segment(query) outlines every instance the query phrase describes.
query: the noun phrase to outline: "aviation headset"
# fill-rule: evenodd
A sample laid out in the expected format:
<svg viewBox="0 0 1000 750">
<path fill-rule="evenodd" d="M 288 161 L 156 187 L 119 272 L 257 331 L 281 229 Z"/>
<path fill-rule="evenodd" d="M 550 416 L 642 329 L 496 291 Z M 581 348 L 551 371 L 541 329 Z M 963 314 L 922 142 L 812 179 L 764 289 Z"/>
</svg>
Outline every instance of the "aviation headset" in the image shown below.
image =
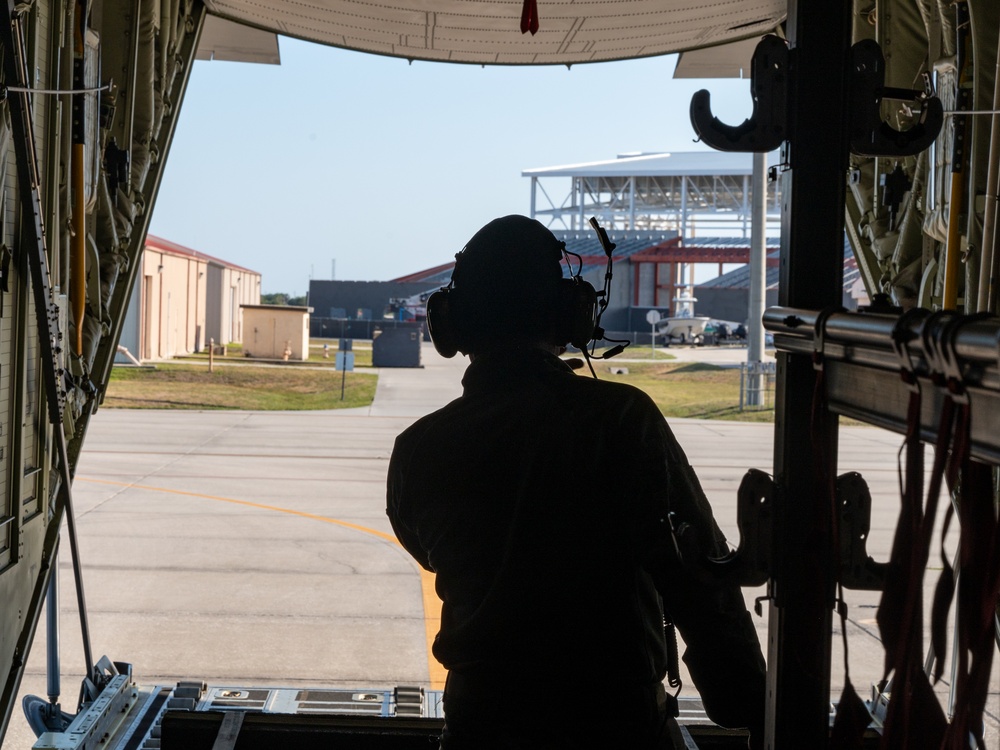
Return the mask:
<svg viewBox="0 0 1000 750">
<path fill-rule="evenodd" d="M 449 284 L 431 295 L 426 302 L 426 314 L 430 335 L 435 348 L 443 357 L 451 358 L 458 352 L 468 354 L 476 346 L 476 333 L 470 323 L 470 308 L 477 304 L 485 304 L 467 279 L 469 264 L 502 262 L 505 256 L 517 262 L 517 256 L 527 253 L 539 253 L 546 257 L 530 261 L 535 264 L 553 262 L 560 265 L 565 253 L 565 243 L 559 241 L 537 221 L 516 215 L 495 220 L 482 229 L 456 257 L 456 264 Z M 569 343 L 582 350 L 594 338 L 597 312 L 597 294 L 595 288 L 577 273 L 568 278 L 558 277 L 550 292 L 546 290 L 543 302 L 551 319 L 539 323 L 539 330 L 547 330 L 548 342 L 558 347 Z M 516 250 L 504 246 L 502 241 L 490 248 L 483 248 L 493 238 L 481 239 L 491 227 L 500 231 L 524 230 L 525 239 Z M 494 334 L 497 339 L 513 338 L 517 332 L 512 324 L 509 328 L 502 325 Z M 485 254 L 492 256 L 481 261 L 477 257 Z"/>
</svg>

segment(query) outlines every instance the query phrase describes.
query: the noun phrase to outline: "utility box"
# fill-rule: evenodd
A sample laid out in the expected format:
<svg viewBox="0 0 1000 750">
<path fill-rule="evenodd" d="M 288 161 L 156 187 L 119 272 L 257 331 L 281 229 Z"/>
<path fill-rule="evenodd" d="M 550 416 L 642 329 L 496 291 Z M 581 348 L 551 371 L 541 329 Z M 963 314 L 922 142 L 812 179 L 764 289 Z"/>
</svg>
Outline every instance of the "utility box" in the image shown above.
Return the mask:
<svg viewBox="0 0 1000 750">
<path fill-rule="evenodd" d="M 243 313 L 243 350 L 245 355 L 252 358 L 305 361 L 309 356 L 309 315 L 313 308 L 301 306 L 266 305 L 241 305 Z"/>
<path fill-rule="evenodd" d="M 373 340 L 372 349 L 372 362 L 374 367 L 421 367 L 421 351 L 422 325 L 418 324 L 385 329 L 378 333 Z"/>
</svg>

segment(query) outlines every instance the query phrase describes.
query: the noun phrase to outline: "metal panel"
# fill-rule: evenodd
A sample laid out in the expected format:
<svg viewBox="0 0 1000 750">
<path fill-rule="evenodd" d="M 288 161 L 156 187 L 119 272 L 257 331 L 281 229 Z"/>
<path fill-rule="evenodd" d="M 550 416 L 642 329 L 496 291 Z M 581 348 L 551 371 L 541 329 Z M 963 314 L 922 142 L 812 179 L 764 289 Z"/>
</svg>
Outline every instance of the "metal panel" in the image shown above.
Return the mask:
<svg viewBox="0 0 1000 750">
<path fill-rule="evenodd" d="M 265 64 L 280 64 L 279 44 L 276 34 L 249 27 L 214 16 L 206 18 L 205 27 L 197 51 L 196 59 L 203 60 L 245 62 Z"/>
<path fill-rule="evenodd" d="M 332 46 L 411 59 L 482 64 L 530 65 L 592 62 L 650 56 L 758 37 L 775 29 L 785 16 L 786 3 L 779 0 L 719 0 L 710 4 L 693 3 L 688 0 L 588 0 L 584 2 L 538 2 L 539 26 L 537 35 L 521 33 L 521 3 L 488 0 L 472 3 L 462 0 L 429 0 L 419 3 L 401 3 L 390 0 L 371 0 L 362 5 L 346 0 L 331 0 L 321 3 L 303 3 L 296 0 L 209 0 L 207 4 L 211 13 L 263 29 Z"/>
<path fill-rule="evenodd" d="M 18 368 L 14 338 L 15 329 L 17 292 L 22 282 L 15 266 L 11 264 L 6 276 L 8 291 L 0 293 L 0 525 L 0 577 L 6 568 L 17 559 L 11 553 L 19 510 L 13 491 L 15 484 L 12 480 L 15 465 L 20 465 L 14 447 L 15 432 L 11 417 L 15 410 L 14 401 L 14 384 L 20 380 L 13 376 Z"/>
</svg>

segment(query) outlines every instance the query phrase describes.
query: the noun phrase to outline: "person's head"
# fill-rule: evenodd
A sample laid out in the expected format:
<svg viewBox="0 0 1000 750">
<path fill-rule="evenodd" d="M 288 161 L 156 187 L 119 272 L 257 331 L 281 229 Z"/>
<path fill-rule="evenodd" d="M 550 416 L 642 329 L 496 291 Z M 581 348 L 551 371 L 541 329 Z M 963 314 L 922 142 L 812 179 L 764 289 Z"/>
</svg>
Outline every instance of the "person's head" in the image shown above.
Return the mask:
<svg viewBox="0 0 1000 750">
<path fill-rule="evenodd" d="M 562 261 L 564 244 L 538 221 L 516 214 L 493 220 L 476 233 L 457 257 L 450 287 L 444 295 L 428 302 L 428 316 L 432 336 L 439 351 L 448 356 L 455 350 L 475 354 L 500 346 L 518 345 L 559 347 L 580 336 L 570 332 L 580 329 L 581 307 L 577 300 L 584 285 L 592 295 L 594 289 L 584 282 L 563 278 Z M 448 309 L 441 315 L 441 302 Z"/>
</svg>

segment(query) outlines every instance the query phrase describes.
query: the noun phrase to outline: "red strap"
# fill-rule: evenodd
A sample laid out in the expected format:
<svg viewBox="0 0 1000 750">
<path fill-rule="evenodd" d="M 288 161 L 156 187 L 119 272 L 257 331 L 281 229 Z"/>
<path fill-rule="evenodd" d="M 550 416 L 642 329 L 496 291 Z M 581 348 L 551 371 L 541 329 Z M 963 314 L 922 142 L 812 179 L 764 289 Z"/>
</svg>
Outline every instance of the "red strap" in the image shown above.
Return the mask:
<svg viewBox="0 0 1000 750">
<path fill-rule="evenodd" d="M 539 28 L 539 21 L 536 0 L 524 0 L 521 19 L 520 28 L 522 34 L 529 32 L 534 36 Z"/>
<path fill-rule="evenodd" d="M 885 729 L 880 746 L 881 750 L 909 750 L 915 747 L 938 747 L 947 727 L 946 719 L 922 666 L 921 655 L 923 622 L 922 611 L 922 583 L 927 562 L 940 490 L 944 477 L 953 430 L 954 402 L 946 398 L 942 405 L 938 437 L 925 508 L 920 508 L 920 500 L 916 497 L 915 518 L 916 533 L 908 539 L 897 530 L 892 557 L 898 563 L 906 559 L 906 567 L 895 571 L 897 576 L 892 582 L 887 578 L 878 616 L 889 665 L 893 667 L 893 686 L 885 721 Z M 895 644 L 885 639 L 890 636 L 882 623 L 891 623 L 899 638 Z M 916 485 L 913 469 L 907 465 L 907 495 L 911 485 Z M 919 444 L 918 433 L 911 421 L 909 438 L 916 437 L 915 443 Z M 901 555 L 895 544 L 901 542 L 909 551 Z M 903 604 L 899 610 L 893 611 L 891 601 Z M 893 592 L 889 586 L 899 585 L 902 590 Z M 888 658 L 890 651 L 895 651 L 890 664 Z M 919 426 L 919 415 L 911 415 Z"/>
<path fill-rule="evenodd" d="M 892 693 L 886 715 L 880 749 L 885 750 L 908 750 L 915 747 L 939 748 L 948 723 L 921 664 L 923 620 L 922 585 L 930 547 L 938 500 L 954 432 L 955 401 L 947 397 L 942 405 L 933 465 L 925 505 L 921 497 L 923 448 L 920 439 L 920 388 L 912 382 L 907 434 L 904 446 L 906 457 L 905 485 L 901 474 L 903 505 L 894 540 L 893 550 L 877 617 L 886 653 L 886 674 L 893 670 Z M 924 320 L 921 330 L 925 354 L 931 362 L 933 375 L 943 377 L 943 368 L 936 355 L 928 322 L 938 323 L 945 314 L 940 313 Z"/>
<path fill-rule="evenodd" d="M 825 325 L 828 318 L 841 308 L 829 308 L 818 314 L 815 326 L 815 348 L 813 354 L 813 365 L 816 371 L 810 423 L 814 455 L 817 495 L 816 501 L 826 507 L 828 514 L 817 521 L 817 531 L 824 536 L 828 531 L 835 556 L 840 553 L 840 517 L 834 476 L 827 468 L 825 460 L 832 448 L 828 439 L 830 414 L 827 401 L 824 356 Z M 830 571 L 838 599 L 837 609 L 841 622 L 844 663 L 844 688 L 837 704 L 836 715 L 830 738 L 829 750 L 852 750 L 860 748 L 864 733 L 871 721 L 871 714 L 853 687 L 849 672 L 847 628 L 847 611 L 840 574 L 841 560 L 837 556 L 831 562 Z"/>
</svg>

